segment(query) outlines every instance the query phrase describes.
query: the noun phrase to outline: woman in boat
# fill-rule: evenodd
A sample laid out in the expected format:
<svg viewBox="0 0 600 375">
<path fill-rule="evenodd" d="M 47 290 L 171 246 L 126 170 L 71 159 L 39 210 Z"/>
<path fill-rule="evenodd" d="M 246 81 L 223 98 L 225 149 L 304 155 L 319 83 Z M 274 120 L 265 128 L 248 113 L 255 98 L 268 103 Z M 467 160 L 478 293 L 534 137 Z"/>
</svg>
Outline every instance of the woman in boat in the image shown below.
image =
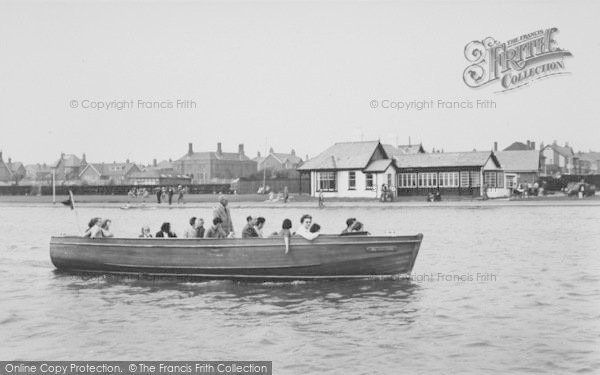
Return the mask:
<svg viewBox="0 0 600 375">
<path fill-rule="evenodd" d="M 155 237 L 158 238 L 175 238 L 177 237 L 175 233 L 171 232 L 171 230 L 170 223 L 166 222 L 164 222 L 161 227 L 160 231 L 156 233 Z"/>
<path fill-rule="evenodd" d="M 184 231 L 184 238 L 197 238 L 198 233 L 197 231 L 196 224 L 197 218 L 194 216 L 189 219 L 189 224 L 188 228 Z"/>
<path fill-rule="evenodd" d="M 141 233 L 139 236 L 139 238 L 152 238 L 150 227 L 148 225 L 144 225 L 141 229 Z"/>
<path fill-rule="evenodd" d="M 259 238 L 263 238 L 264 237 L 263 230 L 266 219 L 263 217 L 259 217 L 256 219 L 256 223 L 255 230 Z"/>
<path fill-rule="evenodd" d="M 83 237 L 91 237 L 92 233 L 98 231 L 101 226 L 102 222 L 102 218 L 96 217 L 92 218 L 88 224 L 88 229 L 84 232 Z"/>
<path fill-rule="evenodd" d="M 306 239 L 309 240 L 313 240 L 318 237 L 320 233 L 318 231 L 316 232 L 311 232 L 310 230 L 312 223 L 312 216 L 306 214 L 301 217 L 300 223 L 301 221 L 301 225 L 299 228 L 295 233 L 297 235 L 301 236 Z"/>
<path fill-rule="evenodd" d="M 206 231 L 205 238 L 216 238 L 218 239 L 227 238 L 228 235 L 222 227 L 222 221 L 220 217 L 215 217 L 213 220 L 213 225 Z"/>
<path fill-rule="evenodd" d="M 282 229 L 278 232 L 274 232 L 272 236 L 277 237 L 283 237 L 285 245 L 285 254 L 289 253 L 290 242 L 290 238 L 292 234 L 291 230 L 292 228 L 292 224 L 291 220 L 287 218 L 283 220 L 282 225 Z"/>
<path fill-rule="evenodd" d="M 110 219 L 106 219 L 102 222 L 101 229 L 101 233 L 102 235 L 98 237 L 114 237 L 114 236 L 110 231 L 110 226 L 112 222 Z"/>
</svg>

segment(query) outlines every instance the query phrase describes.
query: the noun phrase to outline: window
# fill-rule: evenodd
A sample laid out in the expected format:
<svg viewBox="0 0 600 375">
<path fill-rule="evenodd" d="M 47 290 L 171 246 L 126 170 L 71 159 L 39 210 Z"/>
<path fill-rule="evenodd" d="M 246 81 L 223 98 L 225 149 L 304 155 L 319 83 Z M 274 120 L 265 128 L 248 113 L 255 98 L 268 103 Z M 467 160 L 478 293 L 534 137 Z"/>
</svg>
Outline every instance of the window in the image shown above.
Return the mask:
<svg viewBox="0 0 600 375">
<path fill-rule="evenodd" d="M 354 171 L 349 171 L 348 174 L 348 190 L 355 190 L 356 188 L 356 172 Z"/>
<path fill-rule="evenodd" d="M 367 173 L 366 176 L 366 190 L 373 190 L 374 188 L 374 181 L 373 174 L 371 173 Z"/>
<path fill-rule="evenodd" d="M 497 172 L 497 187 L 499 188 L 503 188 L 504 186 L 504 176 L 503 172 Z"/>
<path fill-rule="evenodd" d="M 419 173 L 418 175 L 419 187 L 438 187 L 437 180 L 437 173 L 432 173 L 429 172 L 425 173 Z"/>
<path fill-rule="evenodd" d="M 336 191 L 336 177 L 335 179 L 336 173 L 334 172 L 319 172 L 318 175 L 318 188 L 322 190 L 323 191 Z"/>
<path fill-rule="evenodd" d="M 399 174 L 398 175 L 398 187 L 401 188 L 413 188 L 417 187 L 417 173 L 401 173 Z"/>
<path fill-rule="evenodd" d="M 460 174 L 460 186 L 463 187 L 469 187 L 469 171 L 461 171 Z"/>
<path fill-rule="evenodd" d="M 484 172 L 484 183 L 490 188 L 495 188 L 497 187 L 496 172 Z"/>
<path fill-rule="evenodd" d="M 439 175 L 439 186 L 442 187 L 458 187 L 458 172 L 440 172 Z"/>
<path fill-rule="evenodd" d="M 389 172 L 387 175 L 387 183 L 388 187 L 391 187 L 392 185 L 392 176 Z"/>
<path fill-rule="evenodd" d="M 471 180 L 471 187 L 477 187 L 481 186 L 480 175 L 480 171 L 472 171 L 470 172 Z"/>
<path fill-rule="evenodd" d="M 516 188 L 517 184 L 517 176 L 515 175 L 506 174 L 506 187 L 511 189 Z"/>
</svg>

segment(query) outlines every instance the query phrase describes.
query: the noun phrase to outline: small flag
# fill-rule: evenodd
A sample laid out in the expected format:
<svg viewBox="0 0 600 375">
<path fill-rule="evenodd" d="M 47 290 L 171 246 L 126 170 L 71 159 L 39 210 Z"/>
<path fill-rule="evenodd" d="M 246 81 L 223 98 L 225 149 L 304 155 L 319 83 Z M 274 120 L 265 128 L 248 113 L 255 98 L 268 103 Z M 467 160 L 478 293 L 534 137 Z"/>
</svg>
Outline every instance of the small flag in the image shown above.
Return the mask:
<svg viewBox="0 0 600 375">
<path fill-rule="evenodd" d="M 72 211 L 74 208 L 74 199 L 73 194 L 71 190 L 69 190 L 69 196 L 67 200 L 63 201 L 62 200 L 62 204 L 71 208 Z"/>
</svg>

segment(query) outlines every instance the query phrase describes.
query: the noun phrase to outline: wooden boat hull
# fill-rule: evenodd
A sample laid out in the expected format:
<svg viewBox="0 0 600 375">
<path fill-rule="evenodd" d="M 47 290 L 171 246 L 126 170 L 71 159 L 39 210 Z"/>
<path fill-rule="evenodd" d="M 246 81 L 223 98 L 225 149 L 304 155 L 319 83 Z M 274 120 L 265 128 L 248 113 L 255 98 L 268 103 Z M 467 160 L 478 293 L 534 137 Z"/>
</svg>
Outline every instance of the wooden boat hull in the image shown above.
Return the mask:
<svg viewBox="0 0 600 375">
<path fill-rule="evenodd" d="M 389 276 L 409 274 L 413 268 L 423 236 L 419 234 L 415 236 L 333 236 L 325 235 L 311 241 L 295 236 L 290 239 L 290 252 L 285 254 L 284 238 L 246 239 L 143 239 L 109 238 L 95 239 L 76 237 L 52 237 L 50 244 L 50 257 L 56 268 L 63 271 L 188 276 L 201 278 L 242 279 L 285 279 L 296 280 L 326 278 L 359 278 Z"/>
</svg>

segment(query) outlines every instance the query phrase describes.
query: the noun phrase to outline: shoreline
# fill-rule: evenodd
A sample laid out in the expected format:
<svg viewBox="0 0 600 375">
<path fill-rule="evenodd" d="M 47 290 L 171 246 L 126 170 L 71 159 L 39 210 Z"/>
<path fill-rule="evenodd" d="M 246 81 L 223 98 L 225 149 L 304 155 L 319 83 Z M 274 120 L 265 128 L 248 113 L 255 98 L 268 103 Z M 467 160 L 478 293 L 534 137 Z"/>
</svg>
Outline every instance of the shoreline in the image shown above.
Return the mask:
<svg viewBox="0 0 600 375">
<path fill-rule="evenodd" d="M 375 207 L 383 209 L 405 207 L 409 208 L 414 207 L 456 207 L 460 208 L 485 207 L 502 207 L 506 206 L 515 207 L 562 206 L 600 206 L 600 196 L 594 196 L 581 199 L 560 194 L 542 197 L 532 197 L 520 199 L 499 198 L 487 200 L 457 197 L 450 197 L 440 202 L 426 202 L 422 196 L 403 197 L 393 202 L 380 202 L 379 200 L 363 198 L 330 198 L 325 200 L 325 208 Z M 217 195 L 207 194 L 200 195 L 187 195 L 183 204 L 177 204 L 175 199 L 172 205 L 165 203 L 157 204 L 155 200 L 149 199 L 143 204 L 138 200 L 131 200 L 126 196 L 116 196 L 92 195 L 75 197 L 76 207 L 97 208 L 158 209 L 211 208 L 217 203 Z M 293 197 L 291 201 L 287 203 L 265 200 L 265 196 L 253 194 L 254 195 L 226 195 L 232 208 L 256 207 L 267 208 L 311 208 L 318 209 L 318 199 L 306 195 Z M 0 196 L 0 207 L 55 207 L 64 208 L 61 202 L 67 198 L 59 195 L 53 205 L 52 196 Z"/>
</svg>

